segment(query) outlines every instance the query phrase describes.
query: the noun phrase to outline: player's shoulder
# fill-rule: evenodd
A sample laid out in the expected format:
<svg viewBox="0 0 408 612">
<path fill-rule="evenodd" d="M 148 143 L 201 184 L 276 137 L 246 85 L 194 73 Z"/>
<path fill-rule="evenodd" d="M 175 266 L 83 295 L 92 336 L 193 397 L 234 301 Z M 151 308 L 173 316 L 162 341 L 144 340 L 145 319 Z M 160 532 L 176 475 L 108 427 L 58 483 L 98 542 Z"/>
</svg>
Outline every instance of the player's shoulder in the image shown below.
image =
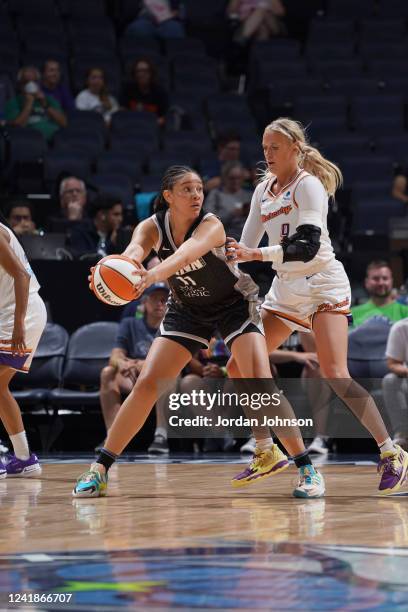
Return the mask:
<svg viewBox="0 0 408 612">
<path fill-rule="evenodd" d="M 304 170 L 299 177 L 297 181 L 296 187 L 297 189 L 308 188 L 312 188 L 325 189 L 320 179 L 316 176 Z"/>
<path fill-rule="evenodd" d="M 403 331 L 407 332 L 408 330 L 408 307 L 402 304 L 399 305 L 406 308 L 406 309 L 404 318 L 403 318 L 396 322 L 392 324 L 391 332 L 395 335 L 402 332 Z"/>
<path fill-rule="evenodd" d="M 269 178 L 265 178 L 257 184 L 252 196 L 253 200 L 260 203 L 264 195 L 268 188 L 271 179 Z"/>
</svg>

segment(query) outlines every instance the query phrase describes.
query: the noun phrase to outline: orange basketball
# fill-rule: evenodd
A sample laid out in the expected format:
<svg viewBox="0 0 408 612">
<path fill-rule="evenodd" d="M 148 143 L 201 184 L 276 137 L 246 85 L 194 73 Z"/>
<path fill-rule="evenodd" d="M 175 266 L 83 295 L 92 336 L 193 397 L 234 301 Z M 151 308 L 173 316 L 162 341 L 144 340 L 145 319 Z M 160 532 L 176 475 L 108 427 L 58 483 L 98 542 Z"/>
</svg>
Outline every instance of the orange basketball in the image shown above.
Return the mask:
<svg viewBox="0 0 408 612">
<path fill-rule="evenodd" d="M 138 266 L 128 257 L 121 255 L 110 255 L 100 260 L 95 267 L 92 274 L 92 287 L 97 298 L 107 304 L 114 306 L 120 306 L 128 303 L 135 298 L 135 286 L 141 281 L 141 276 L 133 273 L 138 270 Z"/>
</svg>

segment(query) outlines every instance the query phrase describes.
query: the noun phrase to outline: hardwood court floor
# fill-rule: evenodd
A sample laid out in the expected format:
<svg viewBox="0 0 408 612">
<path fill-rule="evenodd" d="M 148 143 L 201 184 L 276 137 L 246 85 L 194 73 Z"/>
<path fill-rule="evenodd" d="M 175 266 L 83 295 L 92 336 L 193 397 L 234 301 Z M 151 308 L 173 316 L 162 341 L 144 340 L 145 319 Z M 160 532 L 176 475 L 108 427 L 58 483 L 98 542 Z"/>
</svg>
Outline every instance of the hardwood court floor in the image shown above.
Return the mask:
<svg viewBox="0 0 408 612">
<path fill-rule="evenodd" d="M 376 496 L 377 478 L 374 466 L 326 466 L 321 470 L 326 479 L 327 493 L 323 500 L 298 500 L 291 495 L 296 478 L 296 470 L 292 466 L 285 472 L 245 488 L 232 489 L 229 483 L 232 476 L 242 469 L 242 465 L 217 465 L 119 464 L 111 470 L 107 497 L 96 499 L 75 499 L 70 496 L 73 483 L 86 466 L 74 464 L 44 465 L 41 480 L 6 479 L 0 482 L 3 524 L 0 535 L 0 549 L 2 553 L 73 550 L 118 549 L 134 547 L 169 547 L 198 542 L 204 537 L 226 541 L 271 542 L 283 541 L 366 546 L 408 546 L 408 497 L 381 498 Z"/>
<path fill-rule="evenodd" d="M 204 610 L 362 610 L 404 612 L 408 611 L 408 496 L 381 498 L 376 496 L 377 478 L 375 465 L 325 465 L 322 469 L 328 487 L 325 499 L 299 500 L 290 495 L 297 477 L 294 467 L 261 483 L 237 490 L 230 487 L 229 480 L 243 466 L 232 464 L 161 463 L 120 463 L 111 470 L 108 497 L 96 499 L 73 499 L 70 492 L 76 477 L 87 466 L 73 463 L 52 463 L 44 465 L 41 480 L 0 480 L 1 517 L 0 536 L 0 609 L 11 592 L 52 593 L 56 592 L 74 593 L 73 604 L 60 607 L 67 610 L 167 610 L 171 609 Z M 54 610 L 54 604 L 43 604 L 40 609 Z"/>
</svg>

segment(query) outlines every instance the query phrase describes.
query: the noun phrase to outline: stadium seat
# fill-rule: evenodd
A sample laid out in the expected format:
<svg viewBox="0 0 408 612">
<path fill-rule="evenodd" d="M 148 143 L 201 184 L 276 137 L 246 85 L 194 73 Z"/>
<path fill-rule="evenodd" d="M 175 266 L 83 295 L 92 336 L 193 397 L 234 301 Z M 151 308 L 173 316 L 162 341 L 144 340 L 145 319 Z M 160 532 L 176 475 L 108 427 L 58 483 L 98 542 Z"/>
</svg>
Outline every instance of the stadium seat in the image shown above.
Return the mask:
<svg viewBox="0 0 408 612">
<path fill-rule="evenodd" d="M 382 379 L 388 371 L 385 353 L 388 338 L 392 323 L 385 317 L 375 317 L 365 322 L 357 328 L 349 333 L 348 342 L 348 367 L 352 378 L 378 379 Z M 381 384 L 381 380 L 379 380 L 379 387 Z"/>
<path fill-rule="evenodd" d="M 115 340 L 118 329 L 118 324 L 114 322 L 95 322 L 81 327 L 72 334 L 69 340 L 63 372 L 63 387 L 50 391 L 49 400 L 52 405 L 61 408 L 66 406 L 79 408 L 92 405 L 99 405 L 99 395 L 100 373 L 102 369 L 108 362 Z"/>
<path fill-rule="evenodd" d="M 330 56 L 326 59 L 309 59 L 309 65 L 313 75 L 319 75 L 327 80 L 339 78 L 344 78 L 352 76 L 357 77 L 364 77 L 364 69 L 362 60 L 358 58 L 347 60 L 332 60 Z"/>
<path fill-rule="evenodd" d="M 366 19 L 361 21 L 361 29 L 360 36 L 363 41 L 370 41 L 378 43 L 381 42 L 388 42 L 395 43 L 399 41 L 403 41 L 406 35 L 406 26 L 403 19 L 383 20 L 385 19 Z"/>
<path fill-rule="evenodd" d="M 43 157 L 47 150 L 47 145 L 44 136 L 37 130 L 26 127 L 10 127 L 8 129 L 10 145 L 10 156 L 12 162 L 38 162 L 42 161 Z"/>
<path fill-rule="evenodd" d="M 120 198 L 125 208 L 132 208 L 134 205 L 134 187 L 131 179 L 124 173 L 117 174 L 95 174 L 89 181 L 90 186 L 93 186 L 98 192 L 108 194 Z"/>
<path fill-rule="evenodd" d="M 359 46 L 358 53 L 363 59 L 368 61 L 375 60 L 381 60 L 385 59 L 390 60 L 408 59 L 408 46 L 406 42 L 398 42 L 394 43 L 390 42 L 381 42 L 371 41 L 362 41 Z"/>
<path fill-rule="evenodd" d="M 61 175 L 71 175 L 86 180 L 91 171 L 91 159 L 85 154 L 80 154 L 79 152 L 59 151 L 53 151 L 47 153 L 44 158 L 44 179 L 46 184 L 50 191 L 54 188 L 55 184 Z"/>
<path fill-rule="evenodd" d="M 353 41 L 327 42 L 316 41 L 314 42 L 309 42 L 305 49 L 305 56 L 312 61 L 317 60 L 320 58 L 330 58 L 331 61 L 335 61 L 352 60 L 355 53 L 355 46 Z"/>
<path fill-rule="evenodd" d="M 31 0 L 8 0 L 8 4 L 10 13 L 16 16 L 20 16 L 23 15 L 32 18 L 47 16 L 51 14 L 56 15 L 56 6 L 54 0 L 35 0 L 35 3 Z"/>
<path fill-rule="evenodd" d="M 363 19 L 374 14 L 374 0 L 360 0 L 356 3 L 355 0 L 328 0 L 327 5 L 327 13 L 329 16 L 342 17 L 350 19 L 351 14 L 354 19 Z"/>
<path fill-rule="evenodd" d="M 403 161 L 408 160 L 408 135 L 403 134 L 392 136 L 393 135 L 379 137 L 375 141 L 375 148 L 379 155 L 386 155 L 392 159 L 394 163 L 400 163 Z"/>
<path fill-rule="evenodd" d="M 384 181 L 388 178 L 391 183 L 393 168 L 392 160 L 388 157 L 372 156 L 350 157 L 344 161 L 342 168 L 344 175 L 345 184 L 348 186 L 358 181 L 363 181 L 367 179 L 367 177 L 381 177 Z"/>
<path fill-rule="evenodd" d="M 49 390 L 60 385 L 62 381 L 62 376 L 63 364 L 68 344 L 68 333 L 62 326 L 52 323 L 47 323 L 34 356 L 29 372 L 26 374 L 18 373 L 13 377 L 11 385 L 15 399 L 23 406 L 36 404 L 46 402 L 48 396 Z"/>
<path fill-rule="evenodd" d="M 354 96 L 359 95 L 371 95 L 380 93 L 385 91 L 385 83 L 374 77 L 365 78 L 355 77 L 345 77 L 343 78 L 333 78 L 328 80 L 327 83 L 328 92 L 338 95 L 344 95 L 349 99 Z"/>
<path fill-rule="evenodd" d="M 77 129 L 71 129 L 68 127 L 58 132 L 54 139 L 54 150 L 59 151 L 79 152 L 88 156 L 93 159 L 104 150 L 104 142 L 102 136 L 97 132 L 91 129 L 86 130 L 81 128 Z"/>
<path fill-rule="evenodd" d="M 379 18 L 388 18 L 393 19 L 397 16 L 402 19 L 408 18 L 408 4 L 405 2 L 401 2 L 401 0 L 379 0 L 377 4 L 377 14 Z"/>
<path fill-rule="evenodd" d="M 112 151 L 109 151 L 100 156 L 97 161 L 97 172 L 99 175 L 114 174 L 125 174 L 134 183 L 139 182 L 142 173 L 140 160 L 135 160 L 124 153 L 116 153 Z"/>
<path fill-rule="evenodd" d="M 82 0 L 58 0 L 61 12 L 65 16 L 73 18 L 88 18 L 103 17 L 106 13 L 105 2 L 102 0 L 86 0 L 86 3 Z"/>
<path fill-rule="evenodd" d="M 341 43 L 347 41 L 353 41 L 355 34 L 355 24 L 353 20 L 349 19 L 328 20 L 319 18 L 315 18 L 310 21 L 307 41 L 308 44 L 313 43 L 325 44 L 328 43 Z"/>
<path fill-rule="evenodd" d="M 351 99 L 351 112 L 353 124 L 357 129 L 362 128 L 375 122 L 380 116 L 382 120 L 388 120 L 397 127 L 403 128 L 404 118 L 404 110 L 403 97 L 396 95 L 384 95 L 362 96 L 357 96 Z"/>
</svg>

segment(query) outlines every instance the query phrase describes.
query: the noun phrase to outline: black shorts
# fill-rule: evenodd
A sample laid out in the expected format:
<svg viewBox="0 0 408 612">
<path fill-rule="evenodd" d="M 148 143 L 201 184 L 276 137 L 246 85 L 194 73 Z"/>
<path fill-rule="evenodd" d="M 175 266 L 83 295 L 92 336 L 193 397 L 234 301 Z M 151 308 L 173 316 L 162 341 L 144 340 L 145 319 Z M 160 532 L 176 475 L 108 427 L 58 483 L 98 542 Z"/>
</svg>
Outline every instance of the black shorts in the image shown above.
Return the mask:
<svg viewBox="0 0 408 612">
<path fill-rule="evenodd" d="M 242 298 L 210 317 L 205 317 L 205 307 L 200 318 L 187 307 L 179 306 L 171 303 L 158 332 L 157 336 L 171 339 L 185 347 L 194 355 L 199 349 L 208 348 L 210 340 L 218 331 L 230 351 L 234 340 L 241 335 L 253 332 L 264 334 L 261 317 L 256 302 Z"/>
</svg>

